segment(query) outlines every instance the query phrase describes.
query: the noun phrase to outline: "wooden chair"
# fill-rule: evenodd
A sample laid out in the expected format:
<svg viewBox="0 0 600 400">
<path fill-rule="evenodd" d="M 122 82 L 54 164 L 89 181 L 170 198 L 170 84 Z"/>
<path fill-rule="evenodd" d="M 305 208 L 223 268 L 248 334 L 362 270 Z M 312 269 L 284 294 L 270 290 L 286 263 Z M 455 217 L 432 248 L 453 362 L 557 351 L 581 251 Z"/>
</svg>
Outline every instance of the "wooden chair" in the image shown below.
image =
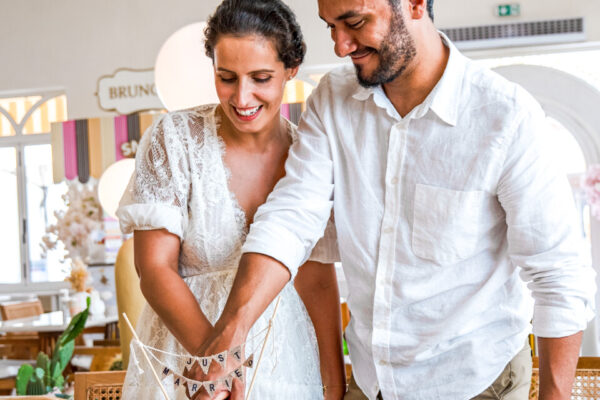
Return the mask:
<svg viewBox="0 0 600 400">
<path fill-rule="evenodd" d="M 578 361 L 572 392 L 572 398 L 579 400 L 595 400 L 600 398 L 600 357 L 580 357 Z M 537 400 L 539 393 L 539 362 L 538 357 L 534 357 L 533 362 L 532 381 L 529 398 L 531 400 Z"/>
<path fill-rule="evenodd" d="M 6 350 L 2 354 L 8 358 L 19 359 L 35 359 L 39 350 L 39 346 L 40 340 L 37 332 L 23 332 L 19 333 L 8 333 L 0 338 L 0 345 L 4 346 Z M 37 316 L 44 312 L 41 302 L 38 298 L 33 300 L 9 302 L 0 303 L 0 315 L 3 320 L 9 320 Z"/>
<path fill-rule="evenodd" d="M 121 357 L 121 348 L 118 346 L 96 346 L 92 347 L 76 346 L 74 351 L 74 355 L 80 355 L 93 356 L 89 370 L 92 372 L 103 371 L 108 371 L 114 361 Z"/>
<path fill-rule="evenodd" d="M 126 371 L 112 371 L 110 372 L 97 372 L 75 373 L 75 387 L 74 400 L 120 400 L 122 388 L 125 378 Z"/>
<path fill-rule="evenodd" d="M 134 263 L 134 258 L 133 237 L 124 242 L 118 252 L 114 267 L 115 274 L 116 296 L 119 318 L 120 343 L 122 351 L 123 361 L 123 367 L 126 369 L 128 365 L 130 349 L 130 343 L 132 339 L 132 334 L 127 326 L 122 314 L 125 313 L 135 329 L 140 314 L 146 302 L 139 285 L 139 278 L 136 271 Z"/>
</svg>

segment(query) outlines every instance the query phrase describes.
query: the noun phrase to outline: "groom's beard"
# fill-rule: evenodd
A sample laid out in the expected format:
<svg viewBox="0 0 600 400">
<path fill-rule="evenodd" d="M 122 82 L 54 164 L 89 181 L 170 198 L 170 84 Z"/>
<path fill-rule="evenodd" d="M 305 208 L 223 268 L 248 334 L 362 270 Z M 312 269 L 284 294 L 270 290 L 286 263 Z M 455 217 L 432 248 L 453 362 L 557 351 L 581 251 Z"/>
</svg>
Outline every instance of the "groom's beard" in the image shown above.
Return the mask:
<svg viewBox="0 0 600 400">
<path fill-rule="evenodd" d="M 370 75 L 364 75 L 362 66 L 355 65 L 358 81 L 364 87 L 368 88 L 391 82 L 402 74 L 416 54 L 416 47 L 413 39 L 405 26 L 400 7 L 393 9 L 393 13 L 390 23 L 390 27 L 385 39 L 381 43 L 379 50 L 372 48 L 367 48 L 379 58 L 379 64 Z"/>
</svg>

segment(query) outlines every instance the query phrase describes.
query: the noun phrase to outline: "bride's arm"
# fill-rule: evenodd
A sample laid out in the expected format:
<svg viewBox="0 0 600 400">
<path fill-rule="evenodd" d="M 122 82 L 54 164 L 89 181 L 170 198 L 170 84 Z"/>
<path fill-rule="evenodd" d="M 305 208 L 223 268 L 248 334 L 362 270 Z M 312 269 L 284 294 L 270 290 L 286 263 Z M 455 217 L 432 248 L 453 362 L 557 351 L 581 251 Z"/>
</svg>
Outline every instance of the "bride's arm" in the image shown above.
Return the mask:
<svg viewBox="0 0 600 400">
<path fill-rule="evenodd" d="M 309 261 L 300 268 L 294 283 L 296 289 L 304 303 L 314 326 L 317 337 L 320 357 L 320 367 L 323 384 L 326 388 L 325 393 L 325 400 L 342 399 L 346 388 L 342 341 L 341 313 L 338 288 L 334 264 L 323 264 L 313 261 Z"/>
<path fill-rule="evenodd" d="M 194 295 L 178 273 L 178 260 L 180 249 L 180 238 L 164 229 L 155 229 L 146 231 L 138 230 L 134 231 L 134 243 L 135 265 L 139 275 L 141 290 L 148 303 L 175 337 L 189 353 L 194 355 L 212 330 L 212 326 L 202 311 Z"/>
</svg>

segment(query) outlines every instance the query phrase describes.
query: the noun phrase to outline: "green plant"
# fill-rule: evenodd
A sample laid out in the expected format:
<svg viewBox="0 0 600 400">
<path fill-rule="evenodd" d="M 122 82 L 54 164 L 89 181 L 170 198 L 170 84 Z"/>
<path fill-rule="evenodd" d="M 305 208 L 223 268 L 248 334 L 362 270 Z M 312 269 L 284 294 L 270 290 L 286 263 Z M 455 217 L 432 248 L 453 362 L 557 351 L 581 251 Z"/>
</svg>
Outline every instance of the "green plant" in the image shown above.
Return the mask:
<svg viewBox="0 0 600 400">
<path fill-rule="evenodd" d="M 55 388 L 63 389 L 64 385 L 64 379 L 63 372 L 70 361 L 73 354 L 75 343 L 75 339 L 83 330 L 89 314 L 90 300 L 88 296 L 86 309 L 74 316 L 65 331 L 60 335 L 52 352 L 51 358 L 43 352 L 38 353 L 35 367 L 29 364 L 25 364 L 20 367 L 16 379 L 16 387 L 17 395 L 40 395 L 49 393 Z"/>
</svg>

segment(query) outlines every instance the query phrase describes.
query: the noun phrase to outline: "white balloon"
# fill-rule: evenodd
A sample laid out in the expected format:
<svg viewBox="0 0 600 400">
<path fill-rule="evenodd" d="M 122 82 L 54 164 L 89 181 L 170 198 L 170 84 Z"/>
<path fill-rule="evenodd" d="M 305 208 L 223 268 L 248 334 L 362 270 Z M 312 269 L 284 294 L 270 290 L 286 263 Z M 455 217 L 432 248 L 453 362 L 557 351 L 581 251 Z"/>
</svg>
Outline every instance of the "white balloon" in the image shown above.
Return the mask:
<svg viewBox="0 0 600 400">
<path fill-rule="evenodd" d="M 119 161 L 109 166 L 102 175 L 98 183 L 98 195 L 99 201 L 104 211 L 113 218 L 116 218 L 116 213 L 119 202 L 125 191 L 132 175 L 135 169 L 135 159 L 128 158 Z"/>
<path fill-rule="evenodd" d="M 170 36 L 160 49 L 155 65 L 155 82 L 158 94 L 166 109 L 170 111 L 183 109 L 209 103 L 217 103 L 218 99 L 214 85 L 214 73 L 212 60 L 205 55 L 204 41 L 204 30 L 206 26 L 206 22 L 199 22 L 183 27 Z"/>
</svg>

